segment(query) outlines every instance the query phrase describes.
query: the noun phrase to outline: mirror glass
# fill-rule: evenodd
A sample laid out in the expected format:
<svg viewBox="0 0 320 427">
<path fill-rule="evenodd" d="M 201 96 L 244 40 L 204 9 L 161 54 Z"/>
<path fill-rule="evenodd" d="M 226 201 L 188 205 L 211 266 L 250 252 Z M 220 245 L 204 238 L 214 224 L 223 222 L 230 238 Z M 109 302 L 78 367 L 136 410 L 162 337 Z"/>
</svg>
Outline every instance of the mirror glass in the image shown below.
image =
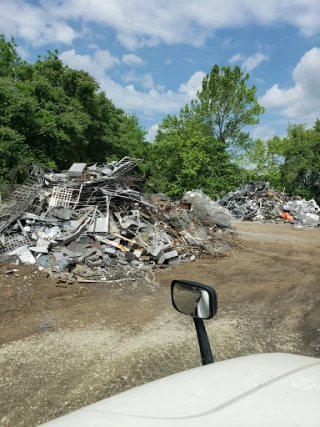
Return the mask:
<svg viewBox="0 0 320 427">
<path fill-rule="evenodd" d="M 176 307 L 181 313 L 195 317 L 203 319 L 207 319 L 211 317 L 210 314 L 212 313 L 211 300 L 210 295 L 208 291 L 199 287 L 183 282 L 175 282 L 173 290 L 173 300 Z"/>
</svg>

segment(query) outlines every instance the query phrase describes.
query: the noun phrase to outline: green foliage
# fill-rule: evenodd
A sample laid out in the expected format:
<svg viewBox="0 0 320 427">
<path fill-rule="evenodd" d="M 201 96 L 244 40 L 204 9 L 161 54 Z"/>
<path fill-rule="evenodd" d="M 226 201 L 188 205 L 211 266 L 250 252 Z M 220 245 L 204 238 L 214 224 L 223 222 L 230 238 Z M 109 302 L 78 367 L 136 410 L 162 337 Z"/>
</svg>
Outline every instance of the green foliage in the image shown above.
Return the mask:
<svg viewBox="0 0 320 427">
<path fill-rule="evenodd" d="M 203 122 L 201 116 L 186 114 L 186 110 L 182 110 L 179 117 L 175 116 L 167 116 L 161 126 L 153 148 L 153 173 L 151 181 L 155 186 L 157 191 L 166 192 L 170 195 L 179 197 L 186 191 L 196 188 L 200 188 L 212 197 L 220 196 L 223 191 L 227 191 L 238 185 L 242 180 L 239 168 L 231 160 L 231 156 L 226 150 L 224 144 L 213 136 L 211 129 L 207 124 Z"/>
<path fill-rule="evenodd" d="M 18 47 L 12 37 L 10 41 L 6 42 L 4 35 L 0 33 L 0 77 L 14 77 L 16 68 L 20 61 L 20 58 L 17 53 L 15 48 Z"/>
<path fill-rule="evenodd" d="M 120 158 L 126 155 L 144 157 L 148 152 L 147 144 L 144 140 L 145 132 L 140 126 L 137 118 L 116 107 L 104 92 L 99 91 L 99 86 L 93 77 L 84 71 L 73 70 L 63 64 L 58 55 L 58 51 L 50 52 L 44 58 L 40 57 L 33 65 L 23 62 L 18 56 L 15 49 L 16 45 L 13 39 L 8 43 L 2 35 L 0 41 L 0 106 L 1 146 L 0 177 L 7 178 L 9 169 L 18 165 L 22 159 L 32 159 L 43 164 L 61 169 L 70 167 L 73 162 L 102 162 L 108 159 Z"/>
<path fill-rule="evenodd" d="M 282 141 L 279 137 L 275 136 L 273 138 L 267 141 L 259 139 L 251 141 L 246 152 L 240 156 L 239 164 L 251 171 L 251 179 L 259 181 L 267 181 L 277 188 L 281 187 L 281 181 L 282 183 L 280 167 L 283 162 L 283 157 L 281 156 L 282 148 Z"/>
<path fill-rule="evenodd" d="M 215 138 L 221 142 L 227 147 L 235 149 L 244 148 L 249 140 L 249 133 L 244 131 L 245 127 L 259 123 L 259 115 L 264 112 L 264 108 L 258 104 L 256 97 L 256 86 L 247 87 L 247 81 L 249 78 L 249 73 L 244 76 L 239 66 L 235 66 L 233 69 L 229 66 L 221 67 L 215 65 L 212 69 L 211 73 L 205 77 L 202 83 L 202 90 L 197 93 L 198 99 L 192 103 L 192 107 L 199 113 L 212 130 Z"/>
<path fill-rule="evenodd" d="M 180 196 L 187 190 L 200 187 L 208 194 L 215 197 L 240 185 L 248 179 L 269 180 L 276 188 L 309 198 L 316 198 L 320 203 L 320 120 L 316 122 L 313 129 L 308 129 L 303 125 L 289 125 L 287 136 L 283 138 L 275 137 L 265 142 L 261 140 L 252 141 L 248 134 L 248 126 L 259 123 L 259 115 L 265 110 L 257 103 L 255 86 L 247 87 L 249 75 L 244 75 L 239 67 L 220 67 L 216 64 L 205 78 L 196 99 L 182 109 L 179 115 L 165 117 L 160 127 L 154 144 L 145 141 L 145 132 L 135 115 L 130 115 L 115 106 L 100 89 L 94 78 L 84 71 L 74 70 L 63 64 L 55 50 L 40 58 L 33 64 L 22 61 L 17 54 L 15 40 L 6 41 L 0 34 L 0 181 L 4 182 L 9 179 L 10 169 L 30 160 L 52 167 L 67 168 L 74 162 L 102 162 L 128 156 L 136 157 L 146 160 L 138 173 L 143 174 L 155 190 L 168 193 L 173 196 Z M 241 157 L 241 162 L 235 163 L 236 157 Z"/>
<path fill-rule="evenodd" d="M 0 182 L 7 182 L 10 174 L 10 169 L 14 167 L 17 163 L 25 160 L 29 155 L 27 147 L 24 144 L 24 139 L 20 134 L 8 127 L 0 126 Z"/>
<path fill-rule="evenodd" d="M 179 116 L 167 116 L 159 128 L 153 151 L 153 174 L 151 180 L 159 192 L 163 191 L 175 196 L 180 196 L 184 191 L 199 187 L 208 194 L 214 197 L 239 185 L 248 179 L 250 173 L 233 162 L 232 150 L 247 147 L 250 140 L 248 133 L 244 132 L 244 127 L 258 123 L 258 116 L 265 110 L 257 103 L 255 86 L 247 88 L 246 83 L 250 75 L 244 76 L 239 67 L 232 68 L 215 65 L 210 74 L 205 77 L 202 84 L 202 89 L 197 95 L 197 99 L 193 101 L 182 109 Z"/>
<path fill-rule="evenodd" d="M 281 154 L 284 159 L 281 169 L 282 182 L 288 192 L 295 194 L 300 195 L 306 198 L 314 198 L 320 203 L 320 121 L 317 120 L 313 129 L 306 129 L 304 125 L 289 125 L 287 135 L 282 141 Z"/>
<path fill-rule="evenodd" d="M 313 128 L 307 130 L 305 125 L 289 125 L 287 131 L 287 137 L 281 138 L 276 136 L 267 141 L 257 140 L 251 142 L 250 148 L 242 158 L 242 165 L 252 169 L 252 178 L 256 180 L 262 180 L 269 181 L 276 188 L 287 192 L 293 195 L 299 195 L 308 199 L 313 198 L 320 202 L 320 122 L 318 119 Z"/>
</svg>

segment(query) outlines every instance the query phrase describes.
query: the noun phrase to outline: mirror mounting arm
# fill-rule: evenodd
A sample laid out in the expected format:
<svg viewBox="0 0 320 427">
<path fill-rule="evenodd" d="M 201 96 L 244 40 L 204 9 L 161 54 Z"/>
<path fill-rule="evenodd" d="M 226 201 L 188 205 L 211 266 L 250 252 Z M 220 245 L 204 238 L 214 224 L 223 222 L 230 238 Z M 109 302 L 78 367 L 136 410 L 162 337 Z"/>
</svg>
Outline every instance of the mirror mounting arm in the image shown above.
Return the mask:
<svg viewBox="0 0 320 427">
<path fill-rule="evenodd" d="M 199 318 L 194 317 L 193 319 L 197 334 L 200 350 L 202 362 L 202 365 L 206 365 L 209 364 L 214 363 L 214 361 L 210 345 L 204 324 L 203 320 Z"/>
</svg>

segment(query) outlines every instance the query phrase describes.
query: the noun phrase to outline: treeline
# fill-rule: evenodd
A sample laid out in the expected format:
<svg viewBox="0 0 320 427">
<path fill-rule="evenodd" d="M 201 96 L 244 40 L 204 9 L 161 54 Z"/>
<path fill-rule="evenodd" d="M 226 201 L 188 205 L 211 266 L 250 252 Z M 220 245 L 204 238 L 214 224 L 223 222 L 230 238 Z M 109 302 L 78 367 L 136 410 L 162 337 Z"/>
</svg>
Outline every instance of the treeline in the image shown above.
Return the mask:
<svg viewBox="0 0 320 427">
<path fill-rule="evenodd" d="M 259 123 L 259 115 L 265 111 L 257 102 L 255 86 L 247 87 L 248 74 L 244 75 L 240 68 L 222 67 L 215 65 L 210 74 L 205 77 L 195 100 L 183 108 L 178 115 L 166 117 L 160 126 L 153 149 L 155 155 L 153 165 L 153 177 L 158 184 L 158 188 L 173 195 L 180 195 L 185 191 L 194 188 L 200 188 L 213 197 L 218 197 L 223 193 L 236 188 L 249 180 L 260 181 L 268 181 L 278 190 L 310 199 L 314 198 L 320 204 L 320 123 L 318 119 L 313 128 L 307 128 L 304 124 L 288 125 L 287 135 L 282 138 L 275 136 L 266 142 L 259 139 L 253 140 L 248 133 L 249 126 Z"/>
<path fill-rule="evenodd" d="M 34 161 L 50 167 L 60 169 L 69 168 L 73 162 L 100 162 L 128 155 L 141 157 L 145 155 L 145 132 L 140 125 L 136 116 L 127 114 L 121 109 L 117 108 L 104 92 L 100 91 L 98 83 L 88 73 L 71 69 L 60 60 L 57 51 L 48 53 L 46 57 L 40 58 L 33 64 L 22 61 L 17 54 L 14 40 L 6 41 L 4 36 L 0 36 L 0 180 L 8 180 L 9 170 L 22 162 Z"/>
<path fill-rule="evenodd" d="M 251 142 L 245 155 L 243 156 L 245 165 L 255 164 L 254 177 L 261 179 L 270 181 L 274 187 L 293 195 L 298 195 L 307 199 L 314 199 L 320 204 L 320 120 L 317 119 L 313 128 L 307 128 L 304 124 L 292 125 L 288 124 L 287 135 L 282 138 L 275 136 L 271 139 L 267 141 L 257 140 Z"/>
<path fill-rule="evenodd" d="M 33 161 L 54 169 L 69 168 L 73 162 L 101 162 L 118 159 L 126 155 L 145 159 L 141 172 L 145 179 L 145 189 L 180 197 L 187 189 L 200 188 L 214 198 L 250 180 L 268 180 L 275 188 L 308 198 L 314 198 L 320 203 L 320 120 L 310 130 L 304 125 L 289 125 L 286 138 L 274 137 L 268 141 L 252 140 L 249 133 L 250 126 L 257 124 L 264 109 L 257 102 L 255 86 L 248 87 L 249 74 L 244 74 L 239 67 L 220 67 L 216 64 L 205 78 L 195 100 L 181 110 L 179 114 L 167 116 L 160 125 L 155 142 L 151 144 L 144 139 L 146 134 L 135 115 L 130 115 L 115 106 L 105 93 L 99 90 L 99 84 L 88 73 L 71 69 L 60 61 L 57 50 L 31 64 L 19 58 L 14 40 L 7 41 L 0 35 L 0 182 L 8 181 L 11 169 L 22 163 Z"/>
</svg>

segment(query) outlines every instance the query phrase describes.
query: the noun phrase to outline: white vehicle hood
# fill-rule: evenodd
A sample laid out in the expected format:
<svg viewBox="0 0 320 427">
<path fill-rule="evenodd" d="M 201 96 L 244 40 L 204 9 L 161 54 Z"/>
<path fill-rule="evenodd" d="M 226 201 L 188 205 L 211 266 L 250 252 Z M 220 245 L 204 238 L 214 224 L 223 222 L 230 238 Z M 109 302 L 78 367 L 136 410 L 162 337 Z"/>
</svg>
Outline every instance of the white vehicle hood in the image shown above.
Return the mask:
<svg viewBox="0 0 320 427">
<path fill-rule="evenodd" d="M 284 354 L 261 354 L 228 360 L 186 371 L 136 388 L 96 403 L 45 424 L 48 427 L 92 427 L 167 427 L 228 426 L 320 426 L 320 359 Z"/>
</svg>

